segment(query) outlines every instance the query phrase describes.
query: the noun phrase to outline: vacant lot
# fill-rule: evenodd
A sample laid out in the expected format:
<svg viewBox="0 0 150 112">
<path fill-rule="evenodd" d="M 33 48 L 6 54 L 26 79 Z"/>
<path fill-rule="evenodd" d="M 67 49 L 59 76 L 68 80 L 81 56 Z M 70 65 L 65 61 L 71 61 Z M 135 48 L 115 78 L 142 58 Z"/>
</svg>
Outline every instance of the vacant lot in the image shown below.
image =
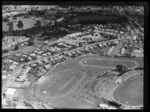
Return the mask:
<svg viewBox="0 0 150 112">
<path fill-rule="evenodd" d="M 101 58 L 97 56 L 83 56 L 76 58 L 65 62 L 60 64 L 55 67 L 45 75 L 46 80 L 45 81 L 45 82 L 40 83 L 36 83 L 36 82 L 30 87 L 33 88 L 33 95 L 37 98 L 42 101 L 51 103 L 52 106 L 59 108 L 91 108 L 94 106 L 92 102 L 90 105 L 89 101 L 84 100 L 75 98 L 75 94 L 77 97 L 83 93 L 82 90 L 83 89 L 93 88 L 94 86 L 92 83 L 90 87 L 90 82 L 92 82 L 92 80 L 98 76 L 101 76 L 101 78 L 104 78 L 104 76 L 102 76 L 106 71 L 111 69 L 110 66 L 110 65 L 108 62 L 115 63 L 114 62 L 120 63 L 119 62 L 116 58 L 114 61 L 112 59 L 114 58 L 108 59 L 110 58 Z M 125 62 L 128 66 L 132 67 L 135 66 L 134 60 L 122 60 L 118 59 L 123 62 L 121 63 Z M 88 61 L 92 61 L 92 64 L 90 63 L 89 62 L 87 67 L 86 63 L 82 64 L 80 63 L 84 60 Z M 100 66 L 96 64 L 95 64 L 97 61 L 98 59 L 99 63 L 101 63 Z M 103 62 L 100 62 L 101 61 L 105 61 L 105 63 Z M 95 67 L 95 66 L 99 66 L 100 67 Z M 112 63 L 111 67 L 113 65 Z M 105 68 L 102 67 L 105 66 Z M 111 76 L 108 77 L 111 78 Z M 106 82 L 105 82 L 106 84 L 108 83 Z M 82 95 L 85 96 L 87 95 Z"/>
</svg>

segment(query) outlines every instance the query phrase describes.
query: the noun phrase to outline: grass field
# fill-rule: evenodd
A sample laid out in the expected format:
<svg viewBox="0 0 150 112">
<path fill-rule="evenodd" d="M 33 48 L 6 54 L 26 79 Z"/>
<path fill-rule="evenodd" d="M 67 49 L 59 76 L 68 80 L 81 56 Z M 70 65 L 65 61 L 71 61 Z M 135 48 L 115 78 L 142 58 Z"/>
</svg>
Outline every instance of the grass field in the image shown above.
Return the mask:
<svg viewBox="0 0 150 112">
<path fill-rule="evenodd" d="M 116 100 L 126 105 L 138 106 L 143 105 L 143 76 L 141 75 L 136 75 L 129 77 L 126 81 L 121 84 L 114 92 L 113 95 Z"/>
<path fill-rule="evenodd" d="M 109 62 L 110 62 L 112 67 L 115 63 L 116 61 L 118 64 L 120 59 L 117 60 L 116 57 L 113 62 L 112 58 L 101 58 L 97 56 L 82 56 L 77 58 L 76 58 L 57 65 L 57 66 L 52 68 L 45 76 L 46 80 L 43 81 L 45 82 L 40 83 L 36 83 L 36 82 L 30 87 L 33 88 L 33 95 L 42 101 L 51 103 L 53 107 L 62 108 L 88 108 L 92 108 L 94 105 L 87 103 L 91 101 L 85 101 L 87 100 L 81 101 L 83 100 L 79 97 L 80 95 L 84 97 L 83 91 L 85 90 L 86 95 L 86 91 L 94 87 L 93 83 L 92 85 L 91 83 L 95 77 L 99 76 L 103 79 L 104 78 L 103 74 L 108 70 L 110 70 L 110 66 Z M 133 67 L 138 65 L 135 64 L 137 60 L 129 60 L 125 59 L 122 61 L 121 59 L 121 63 L 125 62 L 127 66 Z M 109 81 L 105 81 L 106 85 L 104 87 L 112 88 L 111 87 L 112 83 L 109 83 L 109 87 L 107 86 Z M 86 60 L 88 63 L 88 67 L 86 64 L 87 63 L 81 64 L 82 60 Z M 99 65 L 94 64 L 98 61 L 99 61 L 100 65 L 98 64 Z M 108 79 L 112 79 L 112 76 L 109 76 Z M 120 99 L 119 96 L 117 100 Z M 103 90 L 103 94 L 105 93 Z M 102 67 L 105 66 L 104 68 Z M 119 91 L 114 91 L 117 92 Z"/>
<path fill-rule="evenodd" d="M 21 17 L 17 17 L 17 20 L 13 20 L 11 21 L 16 21 L 13 25 L 14 29 L 13 27 L 13 30 L 20 30 L 27 29 L 31 28 L 35 26 L 34 24 L 36 23 L 36 19 L 37 20 L 41 21 L 41 25 L 43 26 L 49 23 L 50 21 L 51 20 L 46 20 L 41 17 L 40 17 L 33 19 L 35 17 L 25 18 Z M 9 25 L 8 27 L 7 22 L 2 22 L 2 27 L 3 31 L 8 31 L 9 29 Z M 23 28 L 18 28 L 17 25 L 19 20 L 21 20 L 22 21 L 24 25 Z"/>
</svg>

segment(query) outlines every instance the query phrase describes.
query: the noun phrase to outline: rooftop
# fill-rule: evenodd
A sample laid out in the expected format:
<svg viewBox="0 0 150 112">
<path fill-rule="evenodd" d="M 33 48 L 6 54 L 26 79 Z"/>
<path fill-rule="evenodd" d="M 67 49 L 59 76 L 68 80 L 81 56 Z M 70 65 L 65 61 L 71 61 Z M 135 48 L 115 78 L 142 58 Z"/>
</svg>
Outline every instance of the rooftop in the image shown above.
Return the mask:
<svg viewBox="0 0 150 112">
<path fill-rule="evenodd" d="M 14 95 L 17 90 L 12 88 L 8 88 L 6 92 L 6 94 L 10 95 Z"/>
</svg>

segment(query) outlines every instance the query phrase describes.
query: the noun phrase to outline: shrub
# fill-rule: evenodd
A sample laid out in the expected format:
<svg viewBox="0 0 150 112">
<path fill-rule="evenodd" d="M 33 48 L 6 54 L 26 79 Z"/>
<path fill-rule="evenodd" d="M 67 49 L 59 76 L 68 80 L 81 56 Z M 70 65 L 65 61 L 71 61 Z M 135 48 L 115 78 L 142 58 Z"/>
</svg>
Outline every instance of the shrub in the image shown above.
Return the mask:
<svg viewBox="0 0 150 112">
<path fill-rule="evenodd" d="M 23 22 L 20 20 L 19 20 L 17 25 L 19 29 L 20 28 L 23 28 Z"/>
</svg>

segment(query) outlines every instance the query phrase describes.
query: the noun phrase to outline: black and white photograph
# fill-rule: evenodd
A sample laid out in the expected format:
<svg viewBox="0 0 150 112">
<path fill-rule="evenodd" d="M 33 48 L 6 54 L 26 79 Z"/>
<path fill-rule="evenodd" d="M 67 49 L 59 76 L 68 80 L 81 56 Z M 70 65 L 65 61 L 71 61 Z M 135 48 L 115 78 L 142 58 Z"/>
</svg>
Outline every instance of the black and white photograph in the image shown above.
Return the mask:
<svg viewBox="0 0 150 112">
<path fill-rule="evenodd" d="M 2 4 L 2 72 L 2 82 L 1 101 L 2 109 L 74 109 L 119 110 L 130 109 L 143 110 L 144 100 L 144 43 L 144 20 L 145 14 L 144 9 L 145 9 L 143 4 L 134 2 L 130 4 L 120 3 L 99 3 L 89 4 L 85 2 L 78 4 L 70 2 L 61 2 L 41 4 L 19 2 L 19 4 L 14 2 L 11 4 Z"/>
</svg>

